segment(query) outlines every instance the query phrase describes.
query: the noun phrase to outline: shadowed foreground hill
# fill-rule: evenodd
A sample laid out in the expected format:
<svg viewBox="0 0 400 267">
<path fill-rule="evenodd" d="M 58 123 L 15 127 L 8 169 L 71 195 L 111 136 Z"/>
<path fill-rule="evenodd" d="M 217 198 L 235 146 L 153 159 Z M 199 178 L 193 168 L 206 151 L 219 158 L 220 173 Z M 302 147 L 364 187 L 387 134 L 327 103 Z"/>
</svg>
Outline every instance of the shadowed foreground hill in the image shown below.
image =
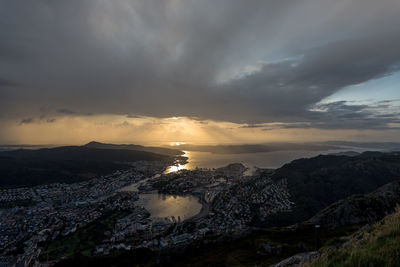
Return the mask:
<svg viewBox="0 0 400 267">
<path fill-rule="evenodd" d="M 272 178 L 276 181 L 286 179 L 291 199 L 295 204 L 293 211 L 288 213 L 281 213 L 271 217 L 268 223 L 271 225 L 287 225 L 306 220 L 314 215 L 321 210 L 334 202 L 354 194 L 363 194 L 368 193 L 387 183 L 400 179 L 400 153 L 395 152 L 391 153 L 370 152 L 366 152 L 352 157 L 346 156 L 322 155 L 313 158 L 296 160 L 276 170 Z"/>
<path fill-rule="evenodd" d="M 312 267 L 327 267 L 341 266 L 345 267 L 356 266 L 379 266 L 394 267 L 400 265 L 400 209 L 398 206 L 397 212 L 384 218 L 385 219 L 356 233 L 351 236 L 350 240 L 337 249 L 331 249 L 324 253 L 322 255 L 318 260 L 311 264 Z"/>
<path fill-rule="evenodd" d="M 145 160 L 150 161 L 168 160 L 170 157 L 163 155 L 143 151 L 108 149 L 103 149 L 91 148 L 80 146 L 68 146 L 64 147 L 49 148 L 34 150 L 17 150 L 0 152 L 0 187 L 29 186 L 58 182 L 72 183 L 89 179 L 98 175 L 110 173 L 116 170 L 121 170 L 129 167 L 128 163 Z"/>
<path fill-rule="evenodd" d="M 303 223 L 303 225 L 320 225 L 323 227 L 335 228 L 346 225 L 351 225 L 360 224 L 378 221 L 387 215 L 393 213 L 400 202 L 400 180 L 385 185 L 371 193 L 363 195 L 353 195 L 345 199 L 338 201 L 319 212 L 309 220 Z"/>
</svg>

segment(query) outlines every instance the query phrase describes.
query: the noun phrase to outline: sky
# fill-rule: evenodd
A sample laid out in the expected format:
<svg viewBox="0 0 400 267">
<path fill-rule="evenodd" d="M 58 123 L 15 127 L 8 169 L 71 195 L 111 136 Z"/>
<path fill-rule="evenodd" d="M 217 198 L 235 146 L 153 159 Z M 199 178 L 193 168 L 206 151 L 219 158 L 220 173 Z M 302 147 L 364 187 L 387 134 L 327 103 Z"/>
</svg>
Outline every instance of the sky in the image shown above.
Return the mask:
<svg viewBox="0 0 400 267">
<path fill-rule="evenodd" d="M 259 0 L 201 0 L 114 0 L 26 1 L 0 0 L 0 144 L 80 144 L 93 140 L 106 142 L 155 144 L 172 142 L 215 143 L 305 142 L 331 140 L 368 141 L 400 141 L 400 11 L 400 1 L 396 0 Z"/>
</svg>

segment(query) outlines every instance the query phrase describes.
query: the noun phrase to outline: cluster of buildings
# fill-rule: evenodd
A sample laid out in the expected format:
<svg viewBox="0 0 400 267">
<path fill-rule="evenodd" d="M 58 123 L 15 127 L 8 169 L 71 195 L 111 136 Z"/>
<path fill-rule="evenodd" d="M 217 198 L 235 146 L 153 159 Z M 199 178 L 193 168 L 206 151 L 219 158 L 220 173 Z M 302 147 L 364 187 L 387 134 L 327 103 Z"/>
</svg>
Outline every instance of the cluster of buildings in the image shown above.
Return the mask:
<svg viewBox="0 0 400 267">
<path fill-rule="evenodd" d="M 0 190 L 0 203 L 11 202 L 22 200 L 32 200 L 36 201 L 39 200 L 39 199 L 33 188 L 10 188 L 8 189 L 4 189 Z"/>
<path fill-rule="evenodd" d="M 181 170 L 177 172 L 165 174 L 149 179 L 138 188 L 141 193 L 157 190 L 162 193 L 173 194 L 190 194 L 198 196 L 203 205 L 203 209 L 200 214 L 183 222 L 170 218 L 161 218 L 156 221 L 148 219 L 144 221 L 143 219 L 139 220 L 132 215 L 122 219 L 116 224 L 116 228 L 113 234 L 116 238 L 112 243 L 106 243 L 99 247 L 99 252 L 108 253 L 114 249 L 131 249 L 143 247 L 154 249 L 159 249 L 176 245 L 189 244 L 195 240 L 203 240 L 207 233 L 214 237 L 220 235 L 243 234 L 251 228 L 255 215 L 265 220 L 270 214 L 279 212 L 290 211 L 294 203 L 289 200 L 289 196 L 285 180 L 275 183 L 264 173 L 247 176 L 243 176 L 246 169 L 242 164 L 231 164 L 224 168 L 214 169 Z M 191 226 L 189 231 L 187 225 Z"/>
<path fill-rule="evenodd" d="M 190 194 L 198 196 L 203 205 L 203 209 L 200 214 L 183 222 L 176 227 L 170 221 L 154 224 L 152 229 L 157 229 L 157 235 L 154 230 L 138 247 L 160 248 L 169 245 L 176 245 L 176 240 L 185 240 L 179 243 L 189 243 L 193 240 L 202 238 L 206 232 L 214 235 L 235 234 L 242 234 L 250 230 L 256 215 L 259 220 L 264 220 L 271 214 L 281 212 L 290 211 L 294 203 L 292 203 L 286 186 L 286 181 L 274 182 L 270 179 L 268 172 L 262 172 L 249 176 L 244 176 L 246 169 L 242 164 L 232 164 L 222 168 L 214 169 L 183 170 L 173 173 L 165 174 L 149 180 L 138 189 L 142 192 L 157 190 L 162 193 L 173 194 Z M 190 230 L 190 235 L 183 235 L 189 233 L 178 229 L 185 227 L 189 223 L 194 224 L 194 229 Z M 174 237 L 182 235 L 179 239 Z"/>
<path fill-rule="evenodd" d="M 104 239 L 101 243 L 96 246 L 95 254 L 108 254 L 115 250 L 130 250 L 139 248 L 160 249 L 178 245 L 183 245 L 188 244 L 197 239 L 202 239 L 209 230 L 208 228 L 195 229 L 193 232 L 189 233 L 184 229 L 185 222 L 180 222 L 170 219 L 166 219 L 150 220 L 146 214 L 147 210 L 140 210 L 140 208 L 129 215 L 121 219 L 115 224 L 115 228 L 113 232 L 108 234 L 108 238 Z"/>
<path fill-rule="evenodd" d="M 162 176 L 149 180 L 141 189 L 145 191 L 157 190 L 161 193 L 174 194 L 194 194 L 201 195 L 207 192 L 213 191 L 218 192 L 225 190 L 243 178 L 243 174 L 246 170 L 245 166 L 239 163 L 227 165 L 229 166 L 216 169 L 211 169 L 199 168 L 192 170 L 181 170 L 176 172 L 160 175 Z"/>
<path fill-rule="evenodd" d="M 239 182 L 227 190 L 222 192 L 215 197 L 212 206 L 212 211 L 213 215 L 212 219 L 213 223 L 216 227 L 216 231 L 230 233 L 234 232 L 239 233 L 243 232 L 249 229 L 252 224 L 255 220 L 263 220 L 267 219 L 268 215 L 280 212 L 290 211 L 294 204 L 289 198 L 290 197 L 287 189 L 285 180 L 275 183 L 267 176 L 254 176 L 249 179 Z"/>
<path fill-rule="evenodd" d="M 37 261 L 41 249 L 39 244 L 54 240 L 61 236 L 66 236 L 74 232 L 78 229 L 97 219 L 107 210 L 122 210 L 133 209 L 135 206 L 134 202 L 138 199 L 138 194 L 134 192 L 118 192 L 119 189 L 153 175 L 165 169 L 165 163 L 159 162 L 134 162 L 131 169 L 123 171 L 118 171 L 112 174 L 77 183 L 69 184 L 57 183 L 26 188 L 0 189 L 0 216 L 0 264 L 25 263 L 31 263 Z M 21 201 L 29 201 L 30 205 L 20 205 Z"/>
<path fill-rule="evenodd" d="M 207 240 L 206 236 L 231 235 L 232 233 L 241 234 L 249 230 L 256 215 L 265 220 L 270 214 L 282 211 L 289 211 L 294 204 L 290 202 L 285 180 L 278 183 L 273 182 L 268 175 L 258 174 L 250 176 L 244 175 L 246 168 L 241 164 L 233 164 L 217 169 L 182 170 L 174 173 L 155 175 L 162 173 L 166 167 L 164 163 L 148 162 L 132 163 L 132 169 L 119 171 L 112 174 L 73 184 L 54 184 L 37 186 L 30 188 L 4 189 L 0 190 L 0 203 L 17 203 L 22 200 L 31 201 L 31 205 L 21 206 L 0 210 L 0 263 L 20 263 L 31 264 L 38 261 L 43 244 L 74 233 L 79 229 L 101 217 L 105 211 L 124 211 L 128 214 L 116 222 L 113 229 L 105 232 L 103 240 L 93 248 L 92 254 L 108 254 L 115 250 L 130 250 L 138 248 L 158 249 L 189 244 L 196 240 Z M 203 207 L 199 214 L 184 221 L 174 217 L 156 219 L 151 217 L 149 211 L 138 205 L 139 194 L 155 190 L 170 194 L 189 194 L 197 196 Z M 136 190 L 120 190 L 129 185 L 134 185 Z"/>
</svg>

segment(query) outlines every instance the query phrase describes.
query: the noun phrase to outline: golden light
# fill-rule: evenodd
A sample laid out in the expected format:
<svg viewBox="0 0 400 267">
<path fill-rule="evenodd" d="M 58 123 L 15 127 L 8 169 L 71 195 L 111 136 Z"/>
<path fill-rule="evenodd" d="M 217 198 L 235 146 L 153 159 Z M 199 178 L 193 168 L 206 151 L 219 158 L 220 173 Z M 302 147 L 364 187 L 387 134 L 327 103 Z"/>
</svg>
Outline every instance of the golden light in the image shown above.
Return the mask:
<svg viewBox="0 0 400 267">
<path fill-rule="evenodd" d="M 180 170 L 183 170 L 187 168 L 185 166 L 187 165 L 178 164 L 180 165 L 177 165 L 169 166 L 167 170 L 165 172 L 166 174 L 176 172 Z"/>
<path fill-rule="evenodd" d="M 176 172 L 181 170 L 188 169 L 189 165 L 189 162 L 184 163 L 186 164 L 181 164 L 179 160 L 177 160 L 174 165 L 169 166 L 164 173 L 166 174 Z M 182 151 L 185 153 L 181 156 L 183 157 L 187 157 L 185 158 L 189 159 L 189 156 L 187 151 Z"/>
<path fill-rule="evenodd" d="M 258 128 L 249 128 L 244 124 L 206 120 L 201 121 L 185 117 L 176 117 L 162 118 L 148 117 L 132 118 L 121 115 L 104 115 L 59 116 L 50 121 L 46 118 L 36 120 L 31 123 L 23 124 L 16 120 L 10 120 L 5 122 L 0 135 L 1 142 L 12 144 L 26 144 L 81 145 L 94 140 L 100 142 L 122 144 L 138 144 L 150 146 L 160 146 L 169 145 L 177 148 L 186 143 L 194 145 L 237 144 L 272 142 L 296 142 L 301 135 L 303 142 L 314 141 L 324 141 L 338 138 L 352 140 L 362 134 L 379 138 L 383 140 L 392 141 L 391 136 L 399 136 L 396 130 L 386 132 L 372 131 L 349 130 L 330 130 L 306 128 L 286 128 L 278 123 L 267 123 Z M 183 167 L 177 167 L 173 170 L 179 171 Z M 185 167 L 190 168 L 190 165 Z"/>
<path fill-rule="evenodd" d="M 178 146 L 186 144 L 186 142 L 173 142 L 172 141 L 171 146 Z"/>
</svg>

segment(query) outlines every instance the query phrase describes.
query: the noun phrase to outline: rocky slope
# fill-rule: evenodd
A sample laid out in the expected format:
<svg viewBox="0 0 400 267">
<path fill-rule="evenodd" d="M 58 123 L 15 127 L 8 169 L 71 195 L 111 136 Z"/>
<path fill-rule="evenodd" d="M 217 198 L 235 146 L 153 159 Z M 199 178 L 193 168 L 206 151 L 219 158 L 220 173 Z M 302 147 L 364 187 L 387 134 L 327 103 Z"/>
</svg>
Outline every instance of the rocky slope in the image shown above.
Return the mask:
<svg viewBox="0 0 400 267">
<path fill-rule="evenodd" d="M 354 195 L 339 201 L 329 206 L 310 219 L 305 222 L 305 224 L 318 224 L 324 227 L 337 228 L 335 227 L 346 225 L 373 222 L 381 219 L 387 215 L 394 212 L 396 207 L 400 202 L 400 181 L 396 181 L 385 185 L 373 192 L 365 195 Z"/>
<path fill-rule="evenodd" d="M 315 260 L 311 260 L 311 262 L 305 266 L 321 267 L 324 266 L 377 266 L 396 267 L 400 265 L 400 208 L 397 208 L 397 211 L 393 214 L 387 216 L 382 220 L 374 224 L 365 226 L 351 236 L 349 236 L 347 241 L 341 245 L 336 247 L 332 246 L 325 247 L 320 250 L 321 255 Z"/>
<path fill-rule="evenodd" d="M 269 225 L 289 225 L 309 219 L 321 210 L 335 202 L 355 194 L 365 194 L 373 191 L 387 183 L 400 179 L 400 153 L 396 152 L 389 153 L 373 152 L 365 152 L 357 156 L 345 156 L 323 155 L 308 159 L 302 159 L 296 160 L 276 170 L 272 177 L 274 181 L 286 180 L 291 199 L 290 200 L 295 203 L 293 210 L 288 213 L 282 213 L 270 218 Z"/>
</svg>

